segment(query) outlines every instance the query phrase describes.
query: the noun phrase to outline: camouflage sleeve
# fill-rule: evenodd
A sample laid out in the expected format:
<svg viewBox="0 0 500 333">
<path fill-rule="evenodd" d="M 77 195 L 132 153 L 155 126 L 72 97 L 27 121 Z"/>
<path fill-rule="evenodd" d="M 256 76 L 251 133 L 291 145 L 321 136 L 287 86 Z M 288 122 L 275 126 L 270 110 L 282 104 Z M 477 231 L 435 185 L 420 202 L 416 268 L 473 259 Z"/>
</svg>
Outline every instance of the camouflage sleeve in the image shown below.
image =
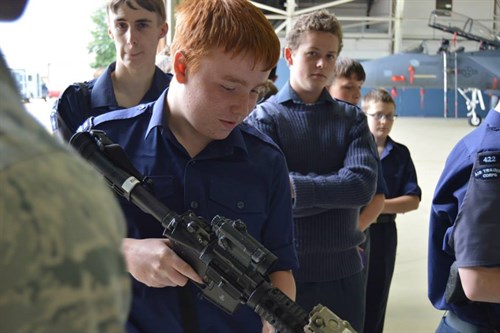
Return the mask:
<svg viewBox="0 0 500 333">
<path fill-rule="evenodd" d="M 130 282 L 120 250 L 121 241 L 125 234 L 125 226 L 122 214 L 110 190 L 100 182 L 100 176 L 86 164 L 62 149 L 52 150 L 44 154 L 34 154 L 28 158 L 24 155 L 16 163 L 0 169 L 0 332 L 123 332 L 130 304 Z"/>
</svg>

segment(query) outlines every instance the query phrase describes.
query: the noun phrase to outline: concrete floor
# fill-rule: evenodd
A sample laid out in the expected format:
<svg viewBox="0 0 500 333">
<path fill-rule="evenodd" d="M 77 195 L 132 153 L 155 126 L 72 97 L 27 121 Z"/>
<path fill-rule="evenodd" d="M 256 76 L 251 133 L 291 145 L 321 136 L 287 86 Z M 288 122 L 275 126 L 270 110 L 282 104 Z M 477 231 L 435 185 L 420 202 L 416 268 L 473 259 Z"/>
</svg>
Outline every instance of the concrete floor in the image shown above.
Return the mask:
<svg viewBox="0 0 500 333">
<path fill-rule="evenodd" d="M 458 140 L 475 128 L 468 126 L 467 119 L 421 118 L 397 118 L 391 133 L 392 138 L 408 147 L 417 170 L 418 181 L 423 193 L 419 209 L 399 216 L 397 220 L 398 232 L 398 247 L 395 271 L 391 287 L 385 324 L 384 333 L 424 333 L 434 332 L 442 316 L 442 312 L 434 309 L 427 297 L 427 261 L 428 223 L 432 198 L 435 186 L 441 173 L 448 154 Z"/>
</svg>

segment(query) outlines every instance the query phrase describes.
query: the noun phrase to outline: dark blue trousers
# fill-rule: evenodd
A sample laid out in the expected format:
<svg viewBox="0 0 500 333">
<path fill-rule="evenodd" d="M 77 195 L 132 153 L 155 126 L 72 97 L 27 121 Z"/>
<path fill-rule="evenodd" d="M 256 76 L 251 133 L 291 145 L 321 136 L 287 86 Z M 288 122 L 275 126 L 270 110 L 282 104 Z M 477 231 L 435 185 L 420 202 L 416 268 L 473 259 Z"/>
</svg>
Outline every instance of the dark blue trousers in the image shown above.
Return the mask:
<svg viewBox="0 0 500 333">
<path fill-rule="evenodd" d="M 301 283 L 297 282 L 297 295 L 296 300 L 299 305 L 303 307 L 306 311 L 310 312 L 316 305 L 321 304 L 327 307 L 343 320 L 347 320 L 358 333 L 362 333 L 365 306 L 364 297 L 364 282 L 363 271 L 345 278 L 333 281 L 321 282 L 305 282 Z"/>
<path fill-rule="evenodd" d="M 455 314 L 451 312 L 447 312 L 443 317 L 438 327 L 434 333 L 493 333 L 498 332 L 498 330 L 483 328 L 480 327 L 465 321 L 461 319 Z"/>
<path fill-rule="evenodd" d="M 395 222 L 389 222 L 385 223 L 375 223 L 370 226 L 370 247 L 368 277 L 367 282 L 364 333 L 382 333 L 383 331 L 386 310 L 390 287 L 394 270 L 395 264 L 397 244 L 397 231 Z"/>
<path fill-rule="evenodd" d="M 369 232 L 369 228 L 364 231 L 366 238 L 365 242 L 360 245 L 361 250 L 361 256 L 363 264 L 363 274 L 365 281 L 364 280 L 364 284 L 365 294 L 366 292 L 367 284 L 369 267 L 370 247 L 370 236 Z"/>
</svg>

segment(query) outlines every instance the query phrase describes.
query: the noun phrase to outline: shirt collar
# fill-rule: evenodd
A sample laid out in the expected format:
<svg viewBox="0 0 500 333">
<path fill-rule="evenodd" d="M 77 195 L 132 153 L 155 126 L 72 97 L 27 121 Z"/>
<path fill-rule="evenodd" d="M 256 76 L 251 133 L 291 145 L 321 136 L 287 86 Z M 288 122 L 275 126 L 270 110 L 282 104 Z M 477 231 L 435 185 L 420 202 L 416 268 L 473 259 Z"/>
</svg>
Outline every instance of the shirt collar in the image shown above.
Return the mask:
<svg viewBox="0 0 500 333">
<path fill-rule="evenodd" d="M 160 95 L 169 84 L 173 76 L 169 73 L 164 73 L 159 67 L 155 66 L 155 70 L 153 78 L 153 82 L 143 98 L 143 100 L 150 100 L 148 101 L 154 100 L 154 96 L 156 96 Z M 153 96 L 153 98 L 150 97 Z"/>
<path fill-rule="evenodd" d="M 95 81 L 91 94 L 91 108 L 113 106 L 117 107 L 119 106 L 114 93 L 111 75 L 116 70 L 116 62 L 112 62 Z M 154 97 L 157 96 L 168 86 L 172 76 L 171 74 L 166 74 L 163 72 L 156 66 L 153 78 L 153 82 L 142 99 L 141 102 L 154 100 Z"/>
<path fill-rule="evenodd" d="M 146 131 L 145 140 L 148 137 L 152 129 L 156 127 L 163 127 L 164 124 L 166 124 L 165 114 L 166 104 L 166 97 L 168 92 L 168 88 L 166 88 L 156 101 L 152 103 L 152 113 L 147 130 Z"/>
<path fill-rule="evenodd" d="M 222 140 L 214 140 L 200 153 L 199 158 L 207 158 L 225 156 L 233 156 L 245 158 L 248 156 L 248 150 L 244 138 L 243 132 L 242 130 L 244 126 L 249 126 L 244 124 L 240 124 L 232 131 L 226 139 Z"/>
<path fill-rule="evenodd" d="M 115 70 L 116 65 L 113 61 L 95 81 L 94 85 L 91 91 L 91 107 L 93 108 L 105 106 L 115 106 L 118 104 L 115 97 L 114 93 L 112 80 L 111 75 Z"/>
<path fill-rule="evenodd" d="M 500 113 L 493 109 L 491 109 L 488 113 L 486 117 L 485 122 L 491 127 L 500 128 Z"/>
<path fill-rule="evenodd" d="M 388 136 L 386 141 L 386 145 L 384 148 L 380 157 L 381 160 L 387 156 L 393 150 L 394 146 L 394 141 Z"/>
<path fill-rule="evenodd" d="M 293 89 L 290 84 L 290 81 L 287 81 L 283 88 L 277 93 L 277 102 L 281 104 L 290 100 L 298 104 L 306 104 L 302 100 Z M 327 103 L 333 103 L 334 100 L 325 88 L 324 88 L 318 99 L 314 104 Z"/>
</svg>

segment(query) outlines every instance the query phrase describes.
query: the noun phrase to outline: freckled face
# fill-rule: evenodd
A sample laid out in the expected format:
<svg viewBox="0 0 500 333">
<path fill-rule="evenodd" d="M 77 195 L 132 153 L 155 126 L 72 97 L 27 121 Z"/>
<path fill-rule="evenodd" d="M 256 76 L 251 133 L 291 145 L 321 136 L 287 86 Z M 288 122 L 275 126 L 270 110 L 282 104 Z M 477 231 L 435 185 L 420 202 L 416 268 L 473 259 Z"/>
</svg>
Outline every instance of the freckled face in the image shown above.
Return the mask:
<svg viewBox="0 0 500 333">
<path fill-rule="evenodd" d="M 187 80 L 185 84 L 186 107 L 183 115 L 192 128 L 193 134 L 205 141 L 225 139 L 236 126 L 241 123 L 254 107 L 257 101 L 259 88 L 266 82 L 269 71 L 262 71 L 262 64 L 254 64 L 254 57 L 246 55 L 233 56 L 218 49 L 215 49 L 202 59 L 195 73 L 188 73 Z"/>
</svg>

